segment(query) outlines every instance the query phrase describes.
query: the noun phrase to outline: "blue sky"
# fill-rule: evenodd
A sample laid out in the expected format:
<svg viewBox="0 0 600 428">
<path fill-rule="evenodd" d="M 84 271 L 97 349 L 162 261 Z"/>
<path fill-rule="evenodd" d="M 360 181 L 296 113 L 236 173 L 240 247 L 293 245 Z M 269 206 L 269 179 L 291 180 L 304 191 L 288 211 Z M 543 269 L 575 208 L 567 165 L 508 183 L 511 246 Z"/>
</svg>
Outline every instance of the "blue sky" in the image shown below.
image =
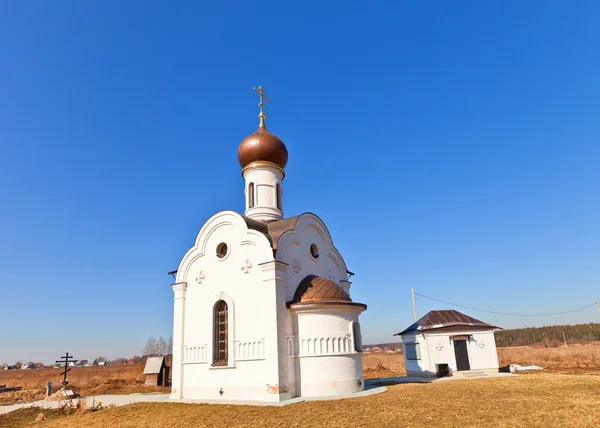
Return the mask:
<svg viewBox="0 0 600 428">
<path fill-rule="evenodd" d="M 68 350 L 78 358 L 139 355 L 148 336 L 169 336 L 172 328 L 172 292 L 167 272 L 176 268 L 205 220 L 222 209 L 244 210 L 243 183 L 235 155 L 240 140 L 257 127 L 257 98 L 251 87 L 263 85 L 272 102 L 266 110 L 268 129 L 286 142 L 290 155 L 283 187 L 286 216 L 312 211 L 325 221 L 353 276 L 353 299 L 370 305 L 362 317 L 364 343 L 387 341 L 412 322 L 410 290 L 455 303 L 502 312 L 547 313 L 582 307 L 600 297 L 600 167 L 600 54 L 599 4 L 591 1 L 399 2 L 351 5 L 347 2 L 172 2 L 96 1 L 4 2 L 0 24 L 0 363 L 18 359 L 52 361 Z M 598 310 L 592 308 L 564 316 L 519 318 L 465 311 L 474 317 L 505 327 L 600 321 Z M 448 306 L 417 298 L 418 315 Z"/>
</svg>

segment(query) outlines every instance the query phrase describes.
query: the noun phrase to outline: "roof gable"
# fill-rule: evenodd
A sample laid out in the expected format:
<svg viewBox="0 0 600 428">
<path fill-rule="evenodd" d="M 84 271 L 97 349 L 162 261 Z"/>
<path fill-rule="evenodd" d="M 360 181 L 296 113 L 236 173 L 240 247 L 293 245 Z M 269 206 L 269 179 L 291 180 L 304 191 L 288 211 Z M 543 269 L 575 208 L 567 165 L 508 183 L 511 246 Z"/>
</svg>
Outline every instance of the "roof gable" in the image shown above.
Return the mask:
<svg viewBox="0 0 600 428">
<path fill-rule="evenodd" d="M 397 336 L 409 333 L 435 330 L 448 327 L 455 327 L 460 326 L 481 329 L 495 329 L 500 328 L 483 322 L 460 312 L 456 310 L 438 310 L 429 312 L 410 326 L 394 336 Z"/>
</svg>

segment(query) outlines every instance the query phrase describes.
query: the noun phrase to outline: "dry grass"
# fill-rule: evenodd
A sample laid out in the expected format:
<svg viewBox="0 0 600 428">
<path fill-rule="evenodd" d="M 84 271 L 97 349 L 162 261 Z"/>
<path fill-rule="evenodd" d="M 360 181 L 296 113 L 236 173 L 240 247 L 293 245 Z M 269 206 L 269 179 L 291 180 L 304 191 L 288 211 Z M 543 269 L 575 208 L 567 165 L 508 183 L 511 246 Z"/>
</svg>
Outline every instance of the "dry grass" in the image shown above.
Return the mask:
<svg viewBox="0 0 600 428">
<path fill-rule="evenodd" d="M 71 416 L 43 423 L 47 428 L 110 427 L 218 427 L 229 428 L 251 426 L 288 427 L 420 427 L 424 426 L 439 427 L 551 427 L 598 426 L 600 422 L 600 377 L 594 376 L 545 374 L 538 376 L 522 376 L 505 378 L 468 380 L 422 384 L 404 384 L 392 386 L 384 394 L 352 399 L 303 403 L 282 407 L 266 407 L 194 404 L 146 403 L 114 408 L 80 416 Z M 0 417 L 0 426 L 14 426 L 10 414 Z"/>
<path fill-rule="evenodd" d="M 143 365 L 118 365 L 94 367 L 75 367 L 69 372 L 67 377 L 71 385 L 82 395 L 119 394 L 126 394 L 136 392 L 148 392 L 161 391 L 161 388 L 144 386 Z M 43 398 L 45 393 L 45 385 L 47 381 L 53 382 L 55 389 L 60 387 L 61 369 L 45 369 L 0 371 L 0 384 L 5 384 L 9 387 L 22 386 L 24 390 L 11 393 L 0 394 L 0 404 L 10 404 L 20 401 L 25 402 Z"/>
<path fill-rule="evenodd" d="M 600 342 L 592 342 L 594 343 L 569 345 L 568 347 L 549 348 L 527 347 L 514 347 L 498 348 L 499 361 L 501 366 L 514 363 L 525 364 L 535 364 L 553 371 L 591 371 L 600 370 Z"/>
<path fill-rule="evenodd" d="M 551 371 L 557 371 L 565 373 L 600 371 L 600 342 L 580 345 L 572 345 L 568 347 L 552 348 L 526 347 L 497 348 L 501 367 L 513 363 L 539 365 Z M 160 391 L 162 389 L 143 386 L 143 365 L 110 365 L 103 367 L 89 367 L 73 368 L 68 377 L 72 385 L 83 395 L 120 394 Z M 23 391 L 0 394 L 0 405 L 31 401 L 43 397 L 46 381 L 51 380 L 57 387 L 61 378 L 59 369 L 41 369 L 39 370 L 26 370 L 0 371 L 0 384 L 23 387 Z M 363 358 L 364 375 L 367 379 L 405 375 L 404 363 L 402 354 L 364 353 Z"/>
<path fill-rule="evenodd" d="M 389 354 L 383 353 L 365 353 L 363 356 L 363 370 L 365 379 L 371 379 L 385 377 L 402 376 L 406 374 L 405 369 L 403 355 L 399 353 L 393 353 Z"/>
<path fill-rule="evenodd" d="M 137 365 L 115 365 L 87 367 L 75 367 L 68 373 L 67 377 L 71 383 L 82 387 L 95 386 L 102 383 L 107 379 L 122 380 L 136 382 L 143 382 L 143 365 L 139 364 Z M 51 368 L 48 369 L 14 370 L 8 371 L 0 371 L 0 384 L 7 384 L 7 386 L 20 386 L 27 388 L 43 387 L 47 381 L 51 381 L 56 385 L 63 379 L 60 375 L 62 369 Z"/>
<path fill-rule="evenodd" d="M 550 348 L 530 347 L 512 347 L 498 348 L 498 354 L 500 367 L 515 363 L 522 364 L 533 364 L 538 365 L 550 371 L 555 371 L 567 373 L 576 372 L 594 372 L 600 370 L 600 341 L 584 344 L 574 344 L 567 347 Z M 366 379 L 388 376 L 397 376 L 405 374 L 403 354 L 364 353 L 363 358 L 363 367 Z"/>
<path fill-rule="evenodd" d="M 220 406 L 160 403 L 156 404 L 146 403 L 110 409 L 88 414 L 73 416 L 60 416 L 50 411 L 43 426 L 64 428 L 117 426 L 122 427 L 235 427 L 252 426 L 291 427 L 404 426 L 408 427 L 427 426 L 441 427 L 472 426 L 484 427 L 513 426 L 543 427 L 554 426 L 600 426 L 600 376 L 583 376 L 556 374 L 541 374 L 534 376 L 398 385 L 388 387 L 388 392 L 378 395 L 346 400 L 303 403 L 284 407 Z M 600 369 L 600 343 L 563 348 L 498 348 L 500 364 L 521 363 L 532 363 L 555 370 L 579 369 L 591 372 Z M 153 390 L 143 387 L 142 366 L 123 366 L 74 368 L 69 379 L 85 394 L 122 393 Z M 405 374 L 402 354 L 364 354 L 363 363 L 366 378 L 399 376 Z M 0 382 L 32 389 L 39 388 L 48 379 L 58 383 L 60 370 L 40 370 L 0 372 Z M 0 426 L 33 426 L 37 411 L 25 409 L 0 417 Z"/>
</svg>

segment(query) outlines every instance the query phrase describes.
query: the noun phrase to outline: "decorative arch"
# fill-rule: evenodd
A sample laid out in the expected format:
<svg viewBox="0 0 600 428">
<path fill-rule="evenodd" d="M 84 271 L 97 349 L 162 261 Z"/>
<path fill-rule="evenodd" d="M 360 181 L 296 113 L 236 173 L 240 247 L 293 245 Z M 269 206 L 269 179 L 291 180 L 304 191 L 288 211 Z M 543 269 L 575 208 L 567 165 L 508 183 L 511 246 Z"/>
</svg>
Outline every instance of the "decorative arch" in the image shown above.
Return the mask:
<svg viewBox="0 0 600 428">
<path fill-rule="evenodd" d="M 220 365 L 227 366 L 229 361 L 228 354 L 229 343 L 228 334 L 228 326 L 229 316 L 227 303 L 223 300 L 218 300 L 213 307 L 213 365 L 217 366 Z"/>
<path fill-rule="evenodd" d="M 290 228 L 279 237 L 276 243 L 276 259 L 293 267 L 300 264 L 293 262 L 297 257 L 298 251 L 310 256 L 310 245 L 315 242 L 309 242 L 306 237 L 308 232 L 321 241 L 318 245 L 319 259 L 298 257 L 302 261 L 302 274 L 311 274 L 330 279 L 338 284 L 348 280 L 348 275 L 346 265 L 341 255 L 334 245 L 328 229 L 318 216 L 311 213 L 305 213 L 295 218 Z M 286 274 L 286 298 L 291 299 L 294 294 L 299 281 L 301 277 L 292 278 L 288 276 L 300 272 L 300 268 L 295 268 L 290 274 Z"/>
<path fill-rule="evenodd" d="M 207 244 L 213 234 L 217 232 L 220 228 L 228 227 L 233 228 L 238 232 L 238 238 L 233 242 L 227 242 L 232 251 L 239 245 L 243 246 L 248 245 L 260 248 L 262 255 L 256 262 L 260 263 L 273 260 L 273 253 L 269 239 L 262 233 L 254 229 L 250 229 L 241 215 L 232 211 L 222 211 L 212 216 L 202 227 L 196 238 L 194 246 L 189 250 L 183 258 L 178 268 L 176 279 L 176 283 L 183 282 L 188 282 L 189 270 L 196 260 L 200 259 L 206 255 L 210 256 L 215 253 L 213 248 L 207 248 Z"/>
<path fill-rule="evenodd" d="M 324 256 L 326 252 L 329 259 L 333 261 L 336 266 L 345 274 L 348 271 L 346 265 L 341 255 L 334 245 L 328 229 L 321 219 L 316 215 L 312 213 L 303 213 L 297 217 L 293 228 L 288 230 L 279 237 L 277 244 L 277 260 L 285 262 L 286 252 L 287 247 L 300 244 L 299 237 L 304 229 L 311 229 L 315 230 L 326 246 L 325 251 L 320 251 Z"/>
<path fill-rule="evenodd" d="M 216 367 L 223 366 L 231 367 L 234 366 L 235 348 L 235 339 L 234 335 L 235 329 L 235 305 L 230 295 L 222 291 L 216 293 L 216 297 L 210 317 L 212 318 L 211 327 L 212 331 L 210 349 L 212 349 L 212 366 Z"/>
</svg>

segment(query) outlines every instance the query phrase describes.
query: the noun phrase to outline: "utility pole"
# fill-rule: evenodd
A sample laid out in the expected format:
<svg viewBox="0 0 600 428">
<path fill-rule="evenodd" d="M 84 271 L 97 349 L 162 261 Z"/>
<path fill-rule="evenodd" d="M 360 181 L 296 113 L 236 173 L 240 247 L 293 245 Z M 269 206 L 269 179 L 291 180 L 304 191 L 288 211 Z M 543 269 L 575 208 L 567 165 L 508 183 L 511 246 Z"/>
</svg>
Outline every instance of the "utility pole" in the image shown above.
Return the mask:
<svg viewBox="0 0 600 428">
<path fill-rule="evenodd" d="M 596 300 L 596 303 L 598 307 L 599 313 L 600 311 L 600 301 Z"/>
<path fill-rule="evenodd" d="M 563 336 L 565 347 L 566 347 L 568 346 L 566 338 L 564 331 L 563 332 Z"/>
<path fill-rule="evenodd" d="M 415 299 L 415 295 L 414 288 L 411 288 L 412 299 L 413 317 L 415 323 L 417 321 L 416 310 Z M 600 309 L 600 303 L 599 305 L 599 311 Z"/>
</svg>

